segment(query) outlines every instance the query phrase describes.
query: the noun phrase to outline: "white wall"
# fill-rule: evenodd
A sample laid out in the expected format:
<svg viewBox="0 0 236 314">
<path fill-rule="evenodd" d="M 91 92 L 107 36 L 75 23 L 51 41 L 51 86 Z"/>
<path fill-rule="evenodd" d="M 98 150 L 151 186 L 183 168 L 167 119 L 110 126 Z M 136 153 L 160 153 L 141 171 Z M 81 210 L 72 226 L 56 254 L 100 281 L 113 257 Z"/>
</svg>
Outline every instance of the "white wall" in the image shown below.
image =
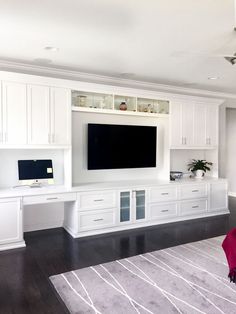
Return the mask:
<svg viewBox="0 0 236 314">
<path fill-rule="evenodd" d="M 73 184 L 75 185 L 79 183 L 90 182 L 94 182 L 122 180 L 135 180 L 164 178 L 169 179 L 169 135 L 168 130 L 169 122 L 168 118 L 164 118 L 131 116 L 93 113 L 79 112 L 73 112 L 72 117 L 72 145 L 73 149 L 72 154 L 73 166 Z M 87 123 L 125 124 L 132 125 L 141 125 L 156 126 L 158 127 L 157 148 L 157 168 L 124 169 L 104 170 L 87 170 Z M 125 158 L 125 152 L 121 152 L 121 158 Z"/>
<path fill-rule="evenodd" d="M 55 184 L 63 184 L 64 178 L 64 154 L 63 150 L 35 149 L 5 149 L 0 151 L 0 163 L 1 167 L 0 176 L 0 188 L 5 188 L 12 187 L 19 184 L 18 177 L 18 168 L 17 161 L 21 159 L 52 159 L 54 172 L 54 178 Z"/>
</svg>

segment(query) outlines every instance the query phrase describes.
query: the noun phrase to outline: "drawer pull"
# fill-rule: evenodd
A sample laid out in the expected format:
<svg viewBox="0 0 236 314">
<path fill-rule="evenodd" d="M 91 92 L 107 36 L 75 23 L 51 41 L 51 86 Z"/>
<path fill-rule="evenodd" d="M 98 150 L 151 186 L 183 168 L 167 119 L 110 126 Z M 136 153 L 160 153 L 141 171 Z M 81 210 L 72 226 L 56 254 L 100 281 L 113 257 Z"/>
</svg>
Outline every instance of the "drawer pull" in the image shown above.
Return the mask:
<svg viewBox="0 0 236 314">
<path fill-rule="evenodd" d="M 161 193 L 161 195 L 169 195 L 169 193 L 168 192 L 165 192 Z"/>
<path fill-rule="evenodd" d="M 101 221 L 105 220 L 103 218 L 100 218 L 92 220 L 95 222 Z"/>
<path fill-rule="evenodd" d="M 199 192 L 199 190 L 192 190 L 192 192 Z"/>
<path fill-rule="evenodd" d="M 104 201 L 104 199 L 95 199 L 94 202 L 100 202 Z"/>
<path fill-rule="evenodd" d="M 197 205 L 193 206 L 191 207 L 193 208 L 199 208 L 199 206 Z"/>
<path fill-rule="evenodd" d="M 170 210 L 165 209 L 167 210 L 161 210 L 161 212 L 168 212 Z"/>
<path fill-rule="evenodd" d="M 57 200 L 59 198 L 57 197 L 49 197 L 51 198 L 47 198 L 47 200 Z"/>
</svg>

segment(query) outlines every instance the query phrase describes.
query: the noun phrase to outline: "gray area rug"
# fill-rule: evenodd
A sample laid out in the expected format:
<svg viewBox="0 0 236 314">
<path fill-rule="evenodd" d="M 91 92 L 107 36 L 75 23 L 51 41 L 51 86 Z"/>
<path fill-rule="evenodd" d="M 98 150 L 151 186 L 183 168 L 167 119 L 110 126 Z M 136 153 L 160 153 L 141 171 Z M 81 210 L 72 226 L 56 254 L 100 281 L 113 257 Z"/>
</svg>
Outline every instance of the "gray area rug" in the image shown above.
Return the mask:
<svg viewBox="0 0 236 314">
<path fill-rule="evenodd" d="M 232 313 L 236 314 L 236 285 L 230 284 L 228 278 L 228 266 L 221 245 L 223 236 L 157 251 L 78 270 L 50 277 L 51 282 L 71 313 L 125 313 L 159 313 L 163 314 L 174 313 Z"/>
</svg>

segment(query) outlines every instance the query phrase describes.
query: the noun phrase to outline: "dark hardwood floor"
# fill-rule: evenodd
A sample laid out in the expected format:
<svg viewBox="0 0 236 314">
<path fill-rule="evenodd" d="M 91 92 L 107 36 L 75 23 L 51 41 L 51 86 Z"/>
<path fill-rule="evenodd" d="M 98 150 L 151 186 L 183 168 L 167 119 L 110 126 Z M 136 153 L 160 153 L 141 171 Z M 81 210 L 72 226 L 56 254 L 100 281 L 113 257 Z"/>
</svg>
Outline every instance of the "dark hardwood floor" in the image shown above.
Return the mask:
<svg viewBox="0 0 236 314">
<path fill-rule="evenodd" d="M 231 228 L 236 226 L 236 198 L 230 198 L 229 204 L 231 215 L 220 216 L 216 217 L 175 223 L 152 227 L 79 239 L 73 239 L 61 228 L 25 233 L 27 248 L 6 251 L 0 253 L 0 314 L 25 313 L 53 313 L 57 314 L 64 313 L 68 313 L 64 305 L 58 297 L 49 280 L 49 276 L 68 271 L 135 255 L 142 253 L 160 249 L 225 234 Z"/>
</svg>

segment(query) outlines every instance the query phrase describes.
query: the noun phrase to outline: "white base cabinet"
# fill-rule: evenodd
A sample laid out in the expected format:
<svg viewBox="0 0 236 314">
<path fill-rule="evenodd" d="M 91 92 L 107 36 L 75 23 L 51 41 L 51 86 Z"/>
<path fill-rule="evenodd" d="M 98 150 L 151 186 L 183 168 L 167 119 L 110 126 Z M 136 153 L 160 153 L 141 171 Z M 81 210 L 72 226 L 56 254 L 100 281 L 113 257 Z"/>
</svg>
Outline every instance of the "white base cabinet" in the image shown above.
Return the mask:
<svg viewBox="0 0 236 314">
<path fill-rule="evenodd" d="M 22 222 L 22 213 L 21 198 L 10 198 L 8 199 L 0 199 L 0 250 L 10 249 L 13 247 L 22 247 L 26 245 L 23 239 Z"/>
<path fill-rule="evenodd" d="M 136 187 L 121 190 L 117 189 L 105 190 L 99 190 L 87 192 L 77 192 L 77 202 L 73 203 L 67 203 L 65 206 L 65 214 L 64 227 L 74 238 L 116 231 L 177 221 L 192 219 L 229 213 L 227 199 L 227 181 L 223 179 L 217 180 L 202 180 L 201 182 L 194 180 L 190 180 L 184 183 L 171 183 L 163 185 L 147 186 L 142 188 Z"/>
</svg>

